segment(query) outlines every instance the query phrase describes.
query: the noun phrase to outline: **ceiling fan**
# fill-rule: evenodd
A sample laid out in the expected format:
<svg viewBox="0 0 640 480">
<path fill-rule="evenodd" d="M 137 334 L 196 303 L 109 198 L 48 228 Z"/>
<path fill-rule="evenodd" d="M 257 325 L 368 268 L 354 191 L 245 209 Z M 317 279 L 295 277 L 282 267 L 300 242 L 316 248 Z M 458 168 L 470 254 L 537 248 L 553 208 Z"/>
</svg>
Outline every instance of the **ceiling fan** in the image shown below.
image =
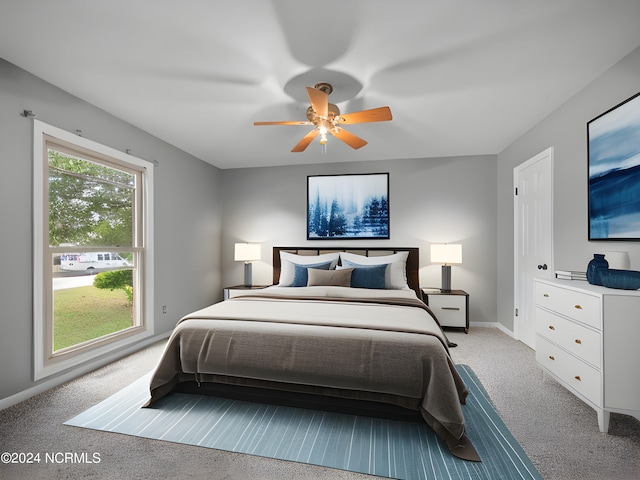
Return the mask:
<svg viewBox="0 0 640 480">
<path fill-rule="evenodd" d="M 273 125 L 312 125 L 316 127 L 305 135 L 291 151 L 296 152 L 303 152 L 315 138 L 320 134 L 320 143 L 324 147 L 327 141 L 327 132 L 357 150 L 367 144 L 365 140 L 343 129 L 340 125 L 385 121 L 392 121 L 392 114 L 388 106 L 344 114 L 341 114 L 337 106 L 328 102 L 328 96 L 334 89 L 329 83 L 324 82 L 316 84 L 313 88 L 306 87 L 310 103 L 306 113 L 308 121 L 258 122 L 254 122 L 254 126 Z"/>
</svg>

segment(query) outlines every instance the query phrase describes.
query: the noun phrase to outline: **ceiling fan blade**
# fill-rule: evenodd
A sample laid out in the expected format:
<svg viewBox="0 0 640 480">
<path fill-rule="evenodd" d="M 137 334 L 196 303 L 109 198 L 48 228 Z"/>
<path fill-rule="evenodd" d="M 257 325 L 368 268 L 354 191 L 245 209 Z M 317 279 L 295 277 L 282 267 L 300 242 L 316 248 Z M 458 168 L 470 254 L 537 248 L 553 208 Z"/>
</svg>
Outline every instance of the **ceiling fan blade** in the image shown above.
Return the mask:
<svg viewBox="0 0 640 480">
<path fill-rule="evenodd" d="M 317 128 L 312 130 L 303 137 L 302 140 L 295 145 L 291 152 L 303 152 L 319 133 L 319 131 Z"/>
<path fill-rule="evenodd" d="M 361 138 L 341 128 L 331 129 L 330 132 L 331 134 L 353 148 L 358 149 L 366 145 L 368 142 Z"/>
<path fill-rule="evenodd" d="M 367 110 L 343 114 L 338 117 L 338 122 L 341 124 L 350 124 L 374 122 L 384 121 L 388 121 L 392 120 L 392 115 L 389 107 L 387 106 Z"/>
<path fill-rule="evenodd" d="M 309 121 L 283 121 L 279 122 L 254 122 L 254 126 L 273 125 L 311 125 L 313 124 Z"/>
<path fill-rule="evenodd" d="M 316 114 L 322 117 L 328 117 L 328 95 L 324 92 L 315 88 L 307 87 L 306 88 L 311 105 Z"/>
</svg>

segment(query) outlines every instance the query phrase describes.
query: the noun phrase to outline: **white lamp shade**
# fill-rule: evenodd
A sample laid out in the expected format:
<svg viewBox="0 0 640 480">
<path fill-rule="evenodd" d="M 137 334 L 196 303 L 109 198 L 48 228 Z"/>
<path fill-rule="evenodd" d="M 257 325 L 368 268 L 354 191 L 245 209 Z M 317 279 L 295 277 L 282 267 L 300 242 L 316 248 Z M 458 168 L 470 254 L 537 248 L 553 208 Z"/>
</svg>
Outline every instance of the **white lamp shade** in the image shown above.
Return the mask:
<svg viewBox="0 0 640 480">
<path fill-rule="evenodd" d="M 451 265 L 452 264 L 462 264 L 462 244 L 431 244 L 431 262 L 435 263 Z"/>
<path fill-rule="evenodd" d="M 235 243 L 234 261 L 244 261 L 246 262 L 251 261 L 260 260 L 261 252 L 261 244 L 239 243 Z"/>
<path fill-rule="evenodd" d="M 609 251 L 605 253 L 605 260 L 607 260 L 610 269 L 629 270 L 630 268 L 630 258 L 628 252 L 618 251 Z"/>
</svg>

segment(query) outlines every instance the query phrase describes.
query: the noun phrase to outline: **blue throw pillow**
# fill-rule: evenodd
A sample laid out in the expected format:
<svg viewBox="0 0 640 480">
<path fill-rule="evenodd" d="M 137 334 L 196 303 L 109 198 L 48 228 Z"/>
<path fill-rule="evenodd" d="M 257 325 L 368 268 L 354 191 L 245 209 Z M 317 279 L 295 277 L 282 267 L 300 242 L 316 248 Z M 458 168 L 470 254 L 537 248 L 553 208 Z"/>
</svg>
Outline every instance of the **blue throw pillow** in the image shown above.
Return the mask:
<svg viewBox="0 0 640 480">
<path fill-rule="evenodd" d="M 387 264 L 375 265 L 355 266 L 351 276 L 351 287 L 358 288 L 385 289 L 386 285 L 385 281 Z M 355 265 L 353 264 L 348 266 L 351 267 Z"/>
<path fill-rule="evenodd" d="M 326 262 L 328 263 L 310 264 L 301 265 L 297 264 L 294 264 L 294 277 L 292 285 L 294 287 L 300 287 L 307 286 L 308 280 L 308 268 L 313 268 L 325 270 L 329 270 L 332 262 Z"/>
</svg>

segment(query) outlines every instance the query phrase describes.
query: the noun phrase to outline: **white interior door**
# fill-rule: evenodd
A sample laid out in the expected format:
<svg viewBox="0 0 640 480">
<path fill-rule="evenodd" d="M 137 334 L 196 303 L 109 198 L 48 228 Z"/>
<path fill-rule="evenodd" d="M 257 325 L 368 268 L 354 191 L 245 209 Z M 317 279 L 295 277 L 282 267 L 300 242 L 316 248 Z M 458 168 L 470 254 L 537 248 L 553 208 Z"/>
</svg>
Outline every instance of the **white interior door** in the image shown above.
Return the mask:
<svg viewBox="0 0 640 480">
<path fill-rule="evenodd" d="M 514 336 L 535 350 L 534 281 L 536 277 L 550 278 L 554 277 L 553 251 L 553 146 L 525 162 L 514 169 L 514 245 L 515 261 L 514 284 Z"/>
</svg>

